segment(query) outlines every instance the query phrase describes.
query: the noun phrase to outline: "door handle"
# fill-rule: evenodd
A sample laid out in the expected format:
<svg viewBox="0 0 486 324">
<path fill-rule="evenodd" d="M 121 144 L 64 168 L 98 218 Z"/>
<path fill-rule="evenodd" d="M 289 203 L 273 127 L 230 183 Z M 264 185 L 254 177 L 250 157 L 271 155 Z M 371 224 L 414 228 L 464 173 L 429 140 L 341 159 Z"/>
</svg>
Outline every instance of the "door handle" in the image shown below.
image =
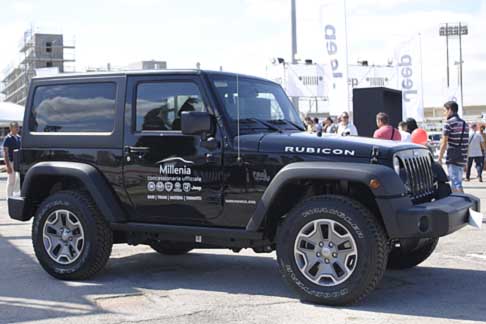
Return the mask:
<svg viewBox="0 0 486 324">
<path fill-rule="evenodd" d="M 148 152 L 150 148 L 148 147 L 129 146 L 127 146 L 126 149 L 129 153 L 144 153 Z"/>
</svg>

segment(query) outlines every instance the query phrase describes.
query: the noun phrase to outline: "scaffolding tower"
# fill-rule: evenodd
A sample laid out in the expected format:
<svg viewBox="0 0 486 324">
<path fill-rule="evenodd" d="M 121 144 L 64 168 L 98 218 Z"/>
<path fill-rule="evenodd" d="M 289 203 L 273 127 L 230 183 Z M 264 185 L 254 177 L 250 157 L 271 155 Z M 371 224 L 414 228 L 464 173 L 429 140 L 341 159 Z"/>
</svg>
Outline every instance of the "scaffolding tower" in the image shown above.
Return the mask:
<svg viewBox="0 0 486 324">
<path fill-rule="evenodd" d="M 75 52 L 74 40 L 70 42 L 66 42 L 62 34 L 49 34 L 37 32 L 32 28 L 25 32 L 20 44 L 19 49 L 21 59 L 19 63 L 8 66 L 4 71 L 4 77 L 2 81 L 2 87 L 1 91 L 4 96 L 4 101 L 14 102 L 21 105 L 25 105 L 30 81 L 36 74 L 43 70 L 51 74 L 69 72 L 74 72 Z"/>
</svg>

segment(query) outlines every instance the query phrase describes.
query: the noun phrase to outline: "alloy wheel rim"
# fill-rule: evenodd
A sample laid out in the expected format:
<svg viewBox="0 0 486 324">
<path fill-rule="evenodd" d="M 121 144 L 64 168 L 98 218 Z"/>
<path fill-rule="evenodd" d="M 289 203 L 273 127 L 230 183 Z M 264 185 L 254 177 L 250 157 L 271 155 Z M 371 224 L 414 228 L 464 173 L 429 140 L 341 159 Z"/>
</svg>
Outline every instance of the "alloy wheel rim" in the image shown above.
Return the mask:
<svg viewBox="0 0 486 324">
<path fill-rule="evenodd" d="M 63 265 L 68 265 L 74 262 L 79 258 L 83 251 L 85 243 L 84 232 L 83 227 L 78 217 L 72 212 L 68 210 L 60 209 L 52 212 L 46 219 L 43 229 L 43 242 L 45 250 L 51 259 L 56 262 Z"/>
<path fill-rule="evenodd" d="M 336 286 L 346 281 L 352 274 L 355 270 L 358 258 L 358 252 L 356 243 L 352 235 L 348 229 L 340 223 L 336 221 L 328 219 L 318 219 L 310 222 L 303 226 L 295 238 L 294 255 L 295 262 L 301 273 L 310 281 L 320 286 Z"/>
</svg>

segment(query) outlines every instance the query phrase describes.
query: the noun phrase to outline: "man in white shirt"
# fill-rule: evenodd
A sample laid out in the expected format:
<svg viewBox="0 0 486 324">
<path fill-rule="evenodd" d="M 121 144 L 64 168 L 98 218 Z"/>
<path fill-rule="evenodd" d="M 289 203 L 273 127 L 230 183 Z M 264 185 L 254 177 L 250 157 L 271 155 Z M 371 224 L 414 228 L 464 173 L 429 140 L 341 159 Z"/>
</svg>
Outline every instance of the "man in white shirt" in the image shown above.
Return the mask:
<svg viewBox="0 0 486 324">
<path fill-rule="evenodd" d="M 479 181 L 482 182 L 482 173 L 484 160 L 483 155 L 483 151 L 485 147 L 484 139 L 483 139 L 482 135 L 477 132 L 477 124 L 473 123 L 471 127 L 472 132 L 469 138 L 469 142 L 468 157 L 466 175 L 466 181 L 470 181 L 471 168 L 474 161 L 478 175 Z"/>
<path fill-rule="evenodd" d="M 358 133 L 356 128 L 349 120 L 349 115 L 347 112 L 343 112 L 340 117 L 340 121 L 337 133 L 337 135 L 344 136 L 358 136 Z"/>
<path fill-rule="evenodd" d="M 411 142 L 411 135 L 407 130 L 407 123 L 403 121 L 399 123 L 398 127 L 401 137 L 401 142 Z"/>
</svg>

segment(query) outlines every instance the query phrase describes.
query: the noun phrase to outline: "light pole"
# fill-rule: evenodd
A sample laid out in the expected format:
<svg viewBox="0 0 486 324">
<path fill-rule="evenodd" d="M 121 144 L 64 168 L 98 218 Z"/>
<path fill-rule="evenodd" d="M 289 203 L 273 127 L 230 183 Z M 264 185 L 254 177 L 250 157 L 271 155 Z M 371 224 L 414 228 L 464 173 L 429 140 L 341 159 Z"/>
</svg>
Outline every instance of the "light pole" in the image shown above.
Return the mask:
<svg viewBox="0 0 486 324">
<path fill-rule="evenodd" d="M 447 86 L 449 89 L 450 85 L 449 62 L 449 36 L 448 29 L 448 25 L 446 22 L 446 35 L 445 33 L 446 41 L 446 51 L 447 69 Z"/>
<path fill-rule="evenodd" d="M 291 59 L 291 63 L 296 65 L 297 61 L 296 57 L 297 53 L 297 37 L 296 16 L 296 0 L 291 0 L 291 38 L 292 36 L 291 42 L 292 52 Z"/>
<path fill-rule="evenodd" d="M 291 0 L 291 43 L 292 51 L 291 60 L 291 64 L 297 64 L 297 32 L 296 11 L 296 0 Z M 299 110 L 299 97 L 292 97 L 291 99 L 298 112 Z"/>
<path fill-rule="evenodd" d="M 447 23 L 440 27 L 439 32 L 439 36 L 446 36 L 446 45 L 447 73 L 447 87 L 450 87 L 449 59 L 449 37 L 458 38 L 459 42 L 459 83 L 461 95 L 460 99 L 461 101 L 461 106 L 464 110 L 463 97 L 463 70 L 462 47 L 462 37 L 468 34 L 468 26 L 460 23 L 455 23 L 451 24 Z"/>
<path fill-rule="evenodd" d="M 459 23 L 459 61 L 460 77 L 459 75 L 461 98 L 461 104 L 464 114 L 463 90 L 463 68 L 462 49 L 462 33 L 463 35 L 461 23 Z M 467 35 L 468 31 L 466 26 L 465 32 L 464 35 Z"/>
</svg>

